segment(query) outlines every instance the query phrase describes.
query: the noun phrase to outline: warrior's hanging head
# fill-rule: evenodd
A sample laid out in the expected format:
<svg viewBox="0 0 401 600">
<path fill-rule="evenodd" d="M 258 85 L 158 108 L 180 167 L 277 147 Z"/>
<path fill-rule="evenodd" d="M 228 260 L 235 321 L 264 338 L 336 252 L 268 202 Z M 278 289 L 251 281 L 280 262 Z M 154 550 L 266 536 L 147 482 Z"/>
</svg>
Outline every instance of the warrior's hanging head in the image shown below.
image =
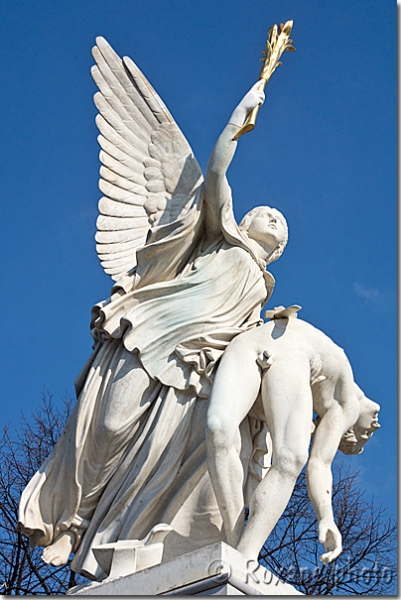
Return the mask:
<svg viewBox="0 0 401 600">
<path fill-rule="evenodd" d="M 359 414 L 358 419 L 354 426 L 349 429 L 343 436 L 339 448 L 344 454 L 359 454 L 363 452 L 364 446 L 374 433 L 381 426 L 378 422 L 378 414 L 381 406 L 369 399 L 364 394 L 358 398 L 360 402 L 359 407 Z M 359 391 L 361 390 L 356 386 Z"/>
<path fill-rule="evenodd" d="M 284 250 L 288 240 L 288 228 L 287 223 L 283 215 L 276 209 L 265 206 L 260 206 L 253 209 L 246 214 L 239 225 L 241 232 L 251 239 L 255 241 L 263 247 L 267 254 L 267 263 L 271 263 L 279 258 Z"/>
</svg>

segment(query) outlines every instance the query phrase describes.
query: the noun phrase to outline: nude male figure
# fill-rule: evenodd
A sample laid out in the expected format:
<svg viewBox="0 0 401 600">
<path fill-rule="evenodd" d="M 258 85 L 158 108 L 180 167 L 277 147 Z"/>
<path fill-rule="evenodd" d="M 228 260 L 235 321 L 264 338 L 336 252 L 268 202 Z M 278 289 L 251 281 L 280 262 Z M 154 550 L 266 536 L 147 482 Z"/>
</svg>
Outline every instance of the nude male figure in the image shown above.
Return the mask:
<svg viewBox="0 0 401 600">
<path fill-rule="evenodd" d="M 222 515 L 228 543 L 249 558 L 257 559 L 259 552 L 284 510 L 290 498 L 297 478 L 306 463 L 308 492 L 319 523 L 319 541 L 323 543 L 326 551 L 321 558 L 324 564 L 335 559 L 342 551 L 341 535 L 334 521 L 332 506 L 332 478 L 331 465 L 338 448 L 349 455 L 362 452 L 363 446 L 377 427 L 379 405 L 368 399 L 354 382 L 352 370 L 344 351 L 323 333 L 306 322 L 291 316 L 299 307 L 267 311 L 272 320 L 261 326 L 240 334 L 230 343 L 221 360 L 214 383 L 209 405 L 206 430 L 208 466 L 213 486 Z M 272 438 L 272 466 L 257 487 L 251 499 L 248 524 L 244 527 L 243 468 L 235 444 L 239 426 L 254 404 L 260 391 L 265 418 Z M 319 417 L 308 459 L 313 411 Z"/>
</svg>

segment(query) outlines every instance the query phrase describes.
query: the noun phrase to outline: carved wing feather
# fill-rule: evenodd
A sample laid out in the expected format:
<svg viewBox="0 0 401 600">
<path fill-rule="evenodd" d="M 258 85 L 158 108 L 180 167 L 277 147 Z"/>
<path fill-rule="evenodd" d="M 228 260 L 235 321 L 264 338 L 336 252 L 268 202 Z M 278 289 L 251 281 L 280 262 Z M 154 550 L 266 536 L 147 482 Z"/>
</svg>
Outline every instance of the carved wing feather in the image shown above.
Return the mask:
<svg viewBox="0 0 401 600">
<path fill-rule="evenodd" d="M 163 102 L 132 60 L 127 57 L 121 60 L 104 38 L 98 37 L 92 52 L 96 63 L 91 70 L 92 76 L 99 90 L 94 97 L 94 102 L 99 112 L 95 120 L 100 132 L 98 138 L 101 162 L 99 187 L 103 195 L 99 202 L 99 216 L 97 220 L 96 249 L 103 268 L 115 280 L 135 266 L 137 248 L 145 244 L 149 229 L 160 223 L 170 223 L 188 210 L 203 179 L 201 171 L 188 143 Z"/>
</svg>

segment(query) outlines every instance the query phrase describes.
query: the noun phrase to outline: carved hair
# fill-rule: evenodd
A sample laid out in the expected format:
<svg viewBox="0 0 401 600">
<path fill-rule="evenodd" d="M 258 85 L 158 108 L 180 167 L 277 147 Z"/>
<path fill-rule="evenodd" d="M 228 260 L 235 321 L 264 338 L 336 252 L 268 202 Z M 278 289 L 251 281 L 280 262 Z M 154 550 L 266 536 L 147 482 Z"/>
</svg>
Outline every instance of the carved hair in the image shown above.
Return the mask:
<svg viewBox="0 0 401 600">
<path fill-rule="evenodd" d="M 342 437 L 339 446 L 339 450 L 346 455 L 359 454 L 363 452 L 363 448 L 358 443 L 353 427 L 349 428 Z"/>
<path fill-rule="evenodd" d="M 268 258 L 268 264 L 276 260 L 280 257 L 284 250 L 288 240 L 288 228 L 286 220 L 282 213 L 276 209 L 272 209 L 267 206 L 260 206 L 254 208 L 245 215 L 241 221 L 239 225 L 240 230 L 247 232 L 250 224 L 255 215 L 260 212 L 268 210 L 272 210 L 277 217 L 283 225 L 285 233 L 284 239 L 276 248 L 272 254 Z"/>
</svg>

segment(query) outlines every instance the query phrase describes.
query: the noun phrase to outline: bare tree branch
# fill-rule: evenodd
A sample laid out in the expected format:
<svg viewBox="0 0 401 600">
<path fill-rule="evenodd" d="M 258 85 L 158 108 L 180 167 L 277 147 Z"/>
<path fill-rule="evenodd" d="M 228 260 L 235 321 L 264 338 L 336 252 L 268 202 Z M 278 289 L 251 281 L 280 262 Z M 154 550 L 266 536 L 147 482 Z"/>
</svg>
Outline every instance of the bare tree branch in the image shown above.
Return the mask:
<svg viewBox="0 0 401 600">
<path fill-rule="evenodd" d="M 301 474 L 286 510 L 260 553 L 260 562 L 281 579 L 293 585 L 306 595 L 382 595 L 395 593 L 397 564 L 396 555 L 396 526 L 392 519 L 387 518 L 383 508 L 365 500 L 358 481 L 358 474 L 340 467 L 334 472 L 333 505 L 336 519 L 343 536 L 343 554 L 334 562 L 324 566 L 318 561 L 322 550 L 318 544 L 316 518 L 307 494 L 305 474 Z M 7 595 L 65 595 L 68 588 L 88 580 L 71 572 L 69 565 L 55 568 L 47 565 L 41 561 L 42 548 L 29 548 L 28 540 L 15 530 L 18 517 L 18 504 L 23 489 L 42 464 L 64 429 L 71 407 L 71 400 L 65 398 L 62 410 L 56 408 L 50 395 L 43 393 L 41 405 L 30 422 L 23 415 L 20 429 L 10 426 L 5 428 L 0 443 L 0 593 Z"/>
<path fill-rule="evenodd" d="M 24 488 L 50 452 L 64 428 L 71 409 L 71 400 L 65 398 L 61 410 L 56 408 L 50 395 L 43 392 L 41 405 L 30 422 L 23 415 L 20 429 L 10 426 L 5 427 L 0 443 L 0 575 L 1 594 L 6 595 L 65 595 L 68 588 L 88 580 L 71 572 L 69 565 L 57 568 L 47 565 L 41 560 L 42 548 L 29 548 L 28 540 L 15 530 L 18 518 L 19 499 Z"/>
<path fill-rule="evenodd" d="M 358 481 L 358 473 L 340 467 L 335 470 L 333 490 L 333 506 L 336 520 L 343 537 L 343 552 L 337 560 L 325 566 L 318 561 L 323 549 L 318 542 L 316 517 L 311 505 L 307 500 L 305 473 L 301 474 L 291 499 L 282 517 L 263 548 L 259 557 L 260 562 L 283 580 L 293 585 L 300 591 L 307 595 L 380 595 L 396 593 L 397 560 L 396 556 L 397 538 L 397 526 L 391 518 L 387 518 L 383 506 L 375 507 L 373 497 L 370 502 L 365 500 Z"/>
</svg>

